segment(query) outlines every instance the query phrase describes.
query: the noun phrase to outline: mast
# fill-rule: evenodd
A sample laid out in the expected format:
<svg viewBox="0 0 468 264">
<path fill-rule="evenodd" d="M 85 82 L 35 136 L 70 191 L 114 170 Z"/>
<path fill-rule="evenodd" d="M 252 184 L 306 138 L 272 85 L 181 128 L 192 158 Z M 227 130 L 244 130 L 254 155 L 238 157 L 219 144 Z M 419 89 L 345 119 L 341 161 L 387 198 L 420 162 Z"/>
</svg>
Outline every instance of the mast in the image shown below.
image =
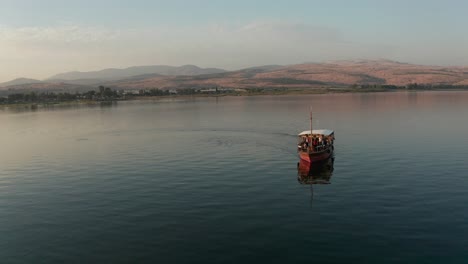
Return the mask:
<svg viewBox="0 0 468 264">
<path fill-rule="evenodd" d="M 312 129 L 313 131 L 312 126 L 313 117 L 312 114 L 312 109 L 310 106 L 310 136 L 312 137 L 313 132 Z"/>
</svg>

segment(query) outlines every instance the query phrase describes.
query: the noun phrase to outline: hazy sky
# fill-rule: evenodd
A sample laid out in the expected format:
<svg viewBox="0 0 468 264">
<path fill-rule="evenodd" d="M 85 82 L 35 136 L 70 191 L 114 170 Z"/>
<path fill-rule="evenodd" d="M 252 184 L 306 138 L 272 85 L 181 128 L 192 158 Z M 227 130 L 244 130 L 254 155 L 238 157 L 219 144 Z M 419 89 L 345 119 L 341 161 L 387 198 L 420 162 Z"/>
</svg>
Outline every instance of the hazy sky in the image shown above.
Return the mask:
<svg viewBox="0 0 468 264">
<path fill-rule="evenodd" d="M 268 64 L 288 64 L 346 59 L 371 59 L 386 58 L 410 63 L 444 65 L 468 65 L 468 1 L 462 0 L 405 0 L 382 1 L 376 0 L 359 1 L 309 0 L 268 1 L 258 0 L 197 0 L 190 1 L 168 0 L 163 1 L 149 0 L 13 0 L 0 0 L 0 82 L 19 77 L 46 78 L 56 73 L 76 70 L 87 71 L 110 67 L 118 68 L 139 65 L 165 64 L 172 65 L 194 64 L 204 67 L 217 67 L 231 69 Z"/>
</svg>

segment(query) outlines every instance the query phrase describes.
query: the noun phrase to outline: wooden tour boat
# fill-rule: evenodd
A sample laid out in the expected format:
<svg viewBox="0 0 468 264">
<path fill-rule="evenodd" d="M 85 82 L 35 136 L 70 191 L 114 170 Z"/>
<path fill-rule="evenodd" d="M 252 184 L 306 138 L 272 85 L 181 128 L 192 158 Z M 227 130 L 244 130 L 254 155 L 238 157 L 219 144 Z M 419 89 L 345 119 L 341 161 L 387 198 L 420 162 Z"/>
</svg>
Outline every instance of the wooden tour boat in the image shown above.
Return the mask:
<svg viewBox="0 0 468 264">
<path fill-rule="evenodd" d="M 320 129 L 312 130 L 312 112 L 310 112 L 310 130 L 304 131 L 298 134 L 298 150 L 299 158 L 304 161 L 311 163 L 323 161 L 333 156 L 335 135 L 333 130 L 325 129 Z"/>
</svg>

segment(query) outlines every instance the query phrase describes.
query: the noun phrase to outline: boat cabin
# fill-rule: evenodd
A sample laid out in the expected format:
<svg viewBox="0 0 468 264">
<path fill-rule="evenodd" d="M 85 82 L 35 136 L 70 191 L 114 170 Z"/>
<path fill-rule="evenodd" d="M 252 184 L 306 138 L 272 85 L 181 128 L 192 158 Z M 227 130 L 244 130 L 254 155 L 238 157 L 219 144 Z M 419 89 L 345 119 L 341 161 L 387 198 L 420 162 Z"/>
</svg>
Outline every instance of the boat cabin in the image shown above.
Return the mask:
<svg viewBox="0 0 468 264">
<path fill-rule="evenodd" d="M 331 148 L 333 149 L 333 143 L 335 138 L 333 130 L 323 129 L 318 129 L 316 130 L 309 130 L 301 132 L 298 136 L 298 150 L 304 152 L 321 152 Z"/>
</svg>

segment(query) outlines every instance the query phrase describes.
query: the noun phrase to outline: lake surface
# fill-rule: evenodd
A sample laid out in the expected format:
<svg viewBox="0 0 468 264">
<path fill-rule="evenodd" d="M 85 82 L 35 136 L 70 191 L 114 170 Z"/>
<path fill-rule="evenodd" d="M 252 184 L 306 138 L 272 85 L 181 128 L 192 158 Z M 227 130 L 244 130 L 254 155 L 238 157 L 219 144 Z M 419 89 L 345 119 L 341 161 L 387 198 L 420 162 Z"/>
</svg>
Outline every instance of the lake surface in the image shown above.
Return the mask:
<svg viewBox="0 0 468 264">
<path fill-rule="evenodd" d="M 0 108 L 0 262 L 7 263 L 383 263 L 468 263 L 468 92 L 402 92 L 397 93 L 201 98 L 117 103 L 89 106 L 85 105 L 31 109 Z M 314 111 L 314 128 L 330 128 L 336 131 L 334 167 L 325 172 L 326 184 L 311 184 L 297 168 L 296 134 L 309 128 L 309 105 Z"/>
</svg>

